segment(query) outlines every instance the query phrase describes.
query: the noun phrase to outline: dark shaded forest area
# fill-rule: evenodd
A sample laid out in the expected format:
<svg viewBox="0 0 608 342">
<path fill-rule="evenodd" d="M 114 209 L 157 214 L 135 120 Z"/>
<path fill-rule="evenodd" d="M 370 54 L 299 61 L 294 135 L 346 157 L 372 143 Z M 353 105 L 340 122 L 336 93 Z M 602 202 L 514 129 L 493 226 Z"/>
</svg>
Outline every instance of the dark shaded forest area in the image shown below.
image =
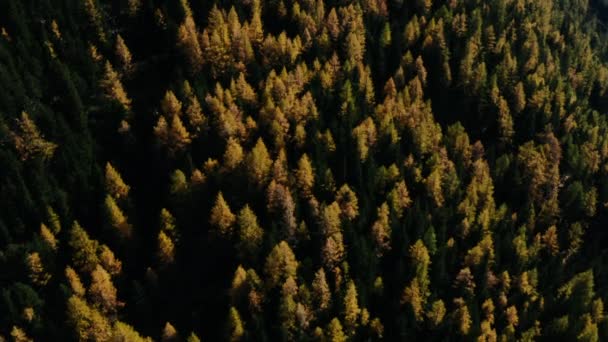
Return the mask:
<svg viewBox="0 0 608 342">
<path fill-rule="evenodd" d="M 608 10 L 601 0 L 179 0 L 0 0 L 0 341 L 361 341 L 384 340 L 487 341 L 608 341 L 608 318 L 603 304 L 608 298 Z"/>
</svg>

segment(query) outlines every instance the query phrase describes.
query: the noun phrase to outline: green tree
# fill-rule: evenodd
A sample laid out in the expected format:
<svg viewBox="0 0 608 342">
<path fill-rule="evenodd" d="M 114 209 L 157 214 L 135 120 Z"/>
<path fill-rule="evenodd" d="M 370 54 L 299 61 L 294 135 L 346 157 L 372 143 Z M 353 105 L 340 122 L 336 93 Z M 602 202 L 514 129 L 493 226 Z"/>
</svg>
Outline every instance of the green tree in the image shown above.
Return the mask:
<svg viewBox="0 0 608 342">
<path fill-rule="evenodd" d="M 430 263 L 430 257 L 427 248 L 421 240 L 416 240 L 418 241 L 409 248 L 409 252 L 413 267 L 415 271 L 415 275 L 411 282 L 404 290 L 402 299 L 404 303 L 409 303 L 415 318 L 419 322 L 424 320 L 424 310 L 428 298 L 430 294 L 430 280 L 428 274 L 428 270 Z"/>
<path fill-rule="evenodd" d="M 255 214 L 247 204 L 240 211 L 237 218 L 237 221 L 239 229 L 239 250 L 246 256 L 256 256 L 263 240 L 264 230 L 258 225 L 258 220 Z"/>
<path fill-rule="evenodd" d="M 17 121 L 17 127 L 16 132 L 11 133 L 12 138 L 15 148 L 19 154 L 21 160 L 27 160 L 38 156 L 45 160 L 52 157 L 57 147 L 57 145 L 44 139 L 34 121 L 30 119 L 29 114 L 24 111 L 21 113 L 21 117 Z"/>
<path fill-rule="evenodd" d="M 427 320 L 431 326 L 435 328 L 439 326 L 443 321 L 446 313 L 446 309 L 444 303 L 441 299 L 437 299 L 439 300 L 434 301 L 426 315 Z"/>
<path fill-rule="evenodd" d="M 71 296 L 67 303 L 67 311 L 68 323 L 73 329 L 75 338 L 80 341 L 109 341 L 112 336 L 112 330 L 109 322 L 99 311 L 89 306 L 86 301 L 77 296 Z"/>
<path fill-rule="evenodd" d="M 266 279 L 268 287 L 273 288 L 283 283 L 287 278 L 296 276 L 298 266 L 298 262 L 291 248 L 285 241 L 282 241 L 274 246 L 274 247 L 266 259 L 265 266 L 265 270 L 267 277 Z"/>
<path fill-rule="evenodd" d="M 188 182 L 186 176 L 181 170 L 177 169 L 175 169 L 170 178 L 170 193 L 173 195 L 177 195 L 182 194 L 186 192 L 188 188 Z"/>
<path fill-rule="evenodd" d="M 98 242 L 90 238 L 86 231 L 75 221 L 70 232 L 70 237 L 68 243 L 72 250 L 72 262 L 81 272 L 88 273 L 93 271 L 97 265 L 99 261 L 97 256 Z"/>
</svg>

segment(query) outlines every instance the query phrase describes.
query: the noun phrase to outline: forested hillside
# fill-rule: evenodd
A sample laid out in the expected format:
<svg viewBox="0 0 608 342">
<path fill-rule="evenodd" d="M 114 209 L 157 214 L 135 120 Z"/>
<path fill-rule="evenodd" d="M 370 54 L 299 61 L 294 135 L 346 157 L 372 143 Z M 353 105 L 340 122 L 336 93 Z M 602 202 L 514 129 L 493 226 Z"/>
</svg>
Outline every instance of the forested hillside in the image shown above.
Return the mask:
<svg viewBox="0 0 608 342">
<path fill-rule="evenodd" d="M 603 304 L 608 298 L 608 9 L 598 0 L 94 0 L 0 0 L 0 341 L 372 341 L 376 340 L 525 341 L 608 341 L 608 317 Z"/>
</svg>

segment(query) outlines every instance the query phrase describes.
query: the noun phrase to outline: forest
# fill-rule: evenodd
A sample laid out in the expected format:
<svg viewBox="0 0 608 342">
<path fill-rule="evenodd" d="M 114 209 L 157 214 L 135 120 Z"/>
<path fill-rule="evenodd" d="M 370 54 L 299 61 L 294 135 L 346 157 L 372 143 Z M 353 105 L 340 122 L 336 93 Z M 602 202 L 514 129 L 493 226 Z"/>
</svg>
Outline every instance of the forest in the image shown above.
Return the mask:
<svg viewBox="0 0 608 342">
<path fill-rule="evenodd" d="M 0 0 L 0 342 L 64 341 L 152 342 L 243 341 L 608 341 L 608 233 L 608 0 Z"/>
</svg>

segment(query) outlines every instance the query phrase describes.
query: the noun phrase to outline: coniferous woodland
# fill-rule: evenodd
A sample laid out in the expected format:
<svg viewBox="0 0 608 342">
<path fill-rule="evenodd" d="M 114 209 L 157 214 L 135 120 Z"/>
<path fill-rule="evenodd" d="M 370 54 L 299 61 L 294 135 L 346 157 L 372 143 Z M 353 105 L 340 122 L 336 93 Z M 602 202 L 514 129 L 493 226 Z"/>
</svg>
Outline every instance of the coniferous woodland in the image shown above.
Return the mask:
<svg viewBox="0 0 608 342">
<path fill-rule="evenodd" d="M 0 5 L 0 341 L 358 341 L 383 340 L 519 341 L 608 341 L 608 317 L 603 304 L 608 298 L 608 12 L 600 1 L 588 0 L 116 0 L 1 0 Z"/>
</svg>

